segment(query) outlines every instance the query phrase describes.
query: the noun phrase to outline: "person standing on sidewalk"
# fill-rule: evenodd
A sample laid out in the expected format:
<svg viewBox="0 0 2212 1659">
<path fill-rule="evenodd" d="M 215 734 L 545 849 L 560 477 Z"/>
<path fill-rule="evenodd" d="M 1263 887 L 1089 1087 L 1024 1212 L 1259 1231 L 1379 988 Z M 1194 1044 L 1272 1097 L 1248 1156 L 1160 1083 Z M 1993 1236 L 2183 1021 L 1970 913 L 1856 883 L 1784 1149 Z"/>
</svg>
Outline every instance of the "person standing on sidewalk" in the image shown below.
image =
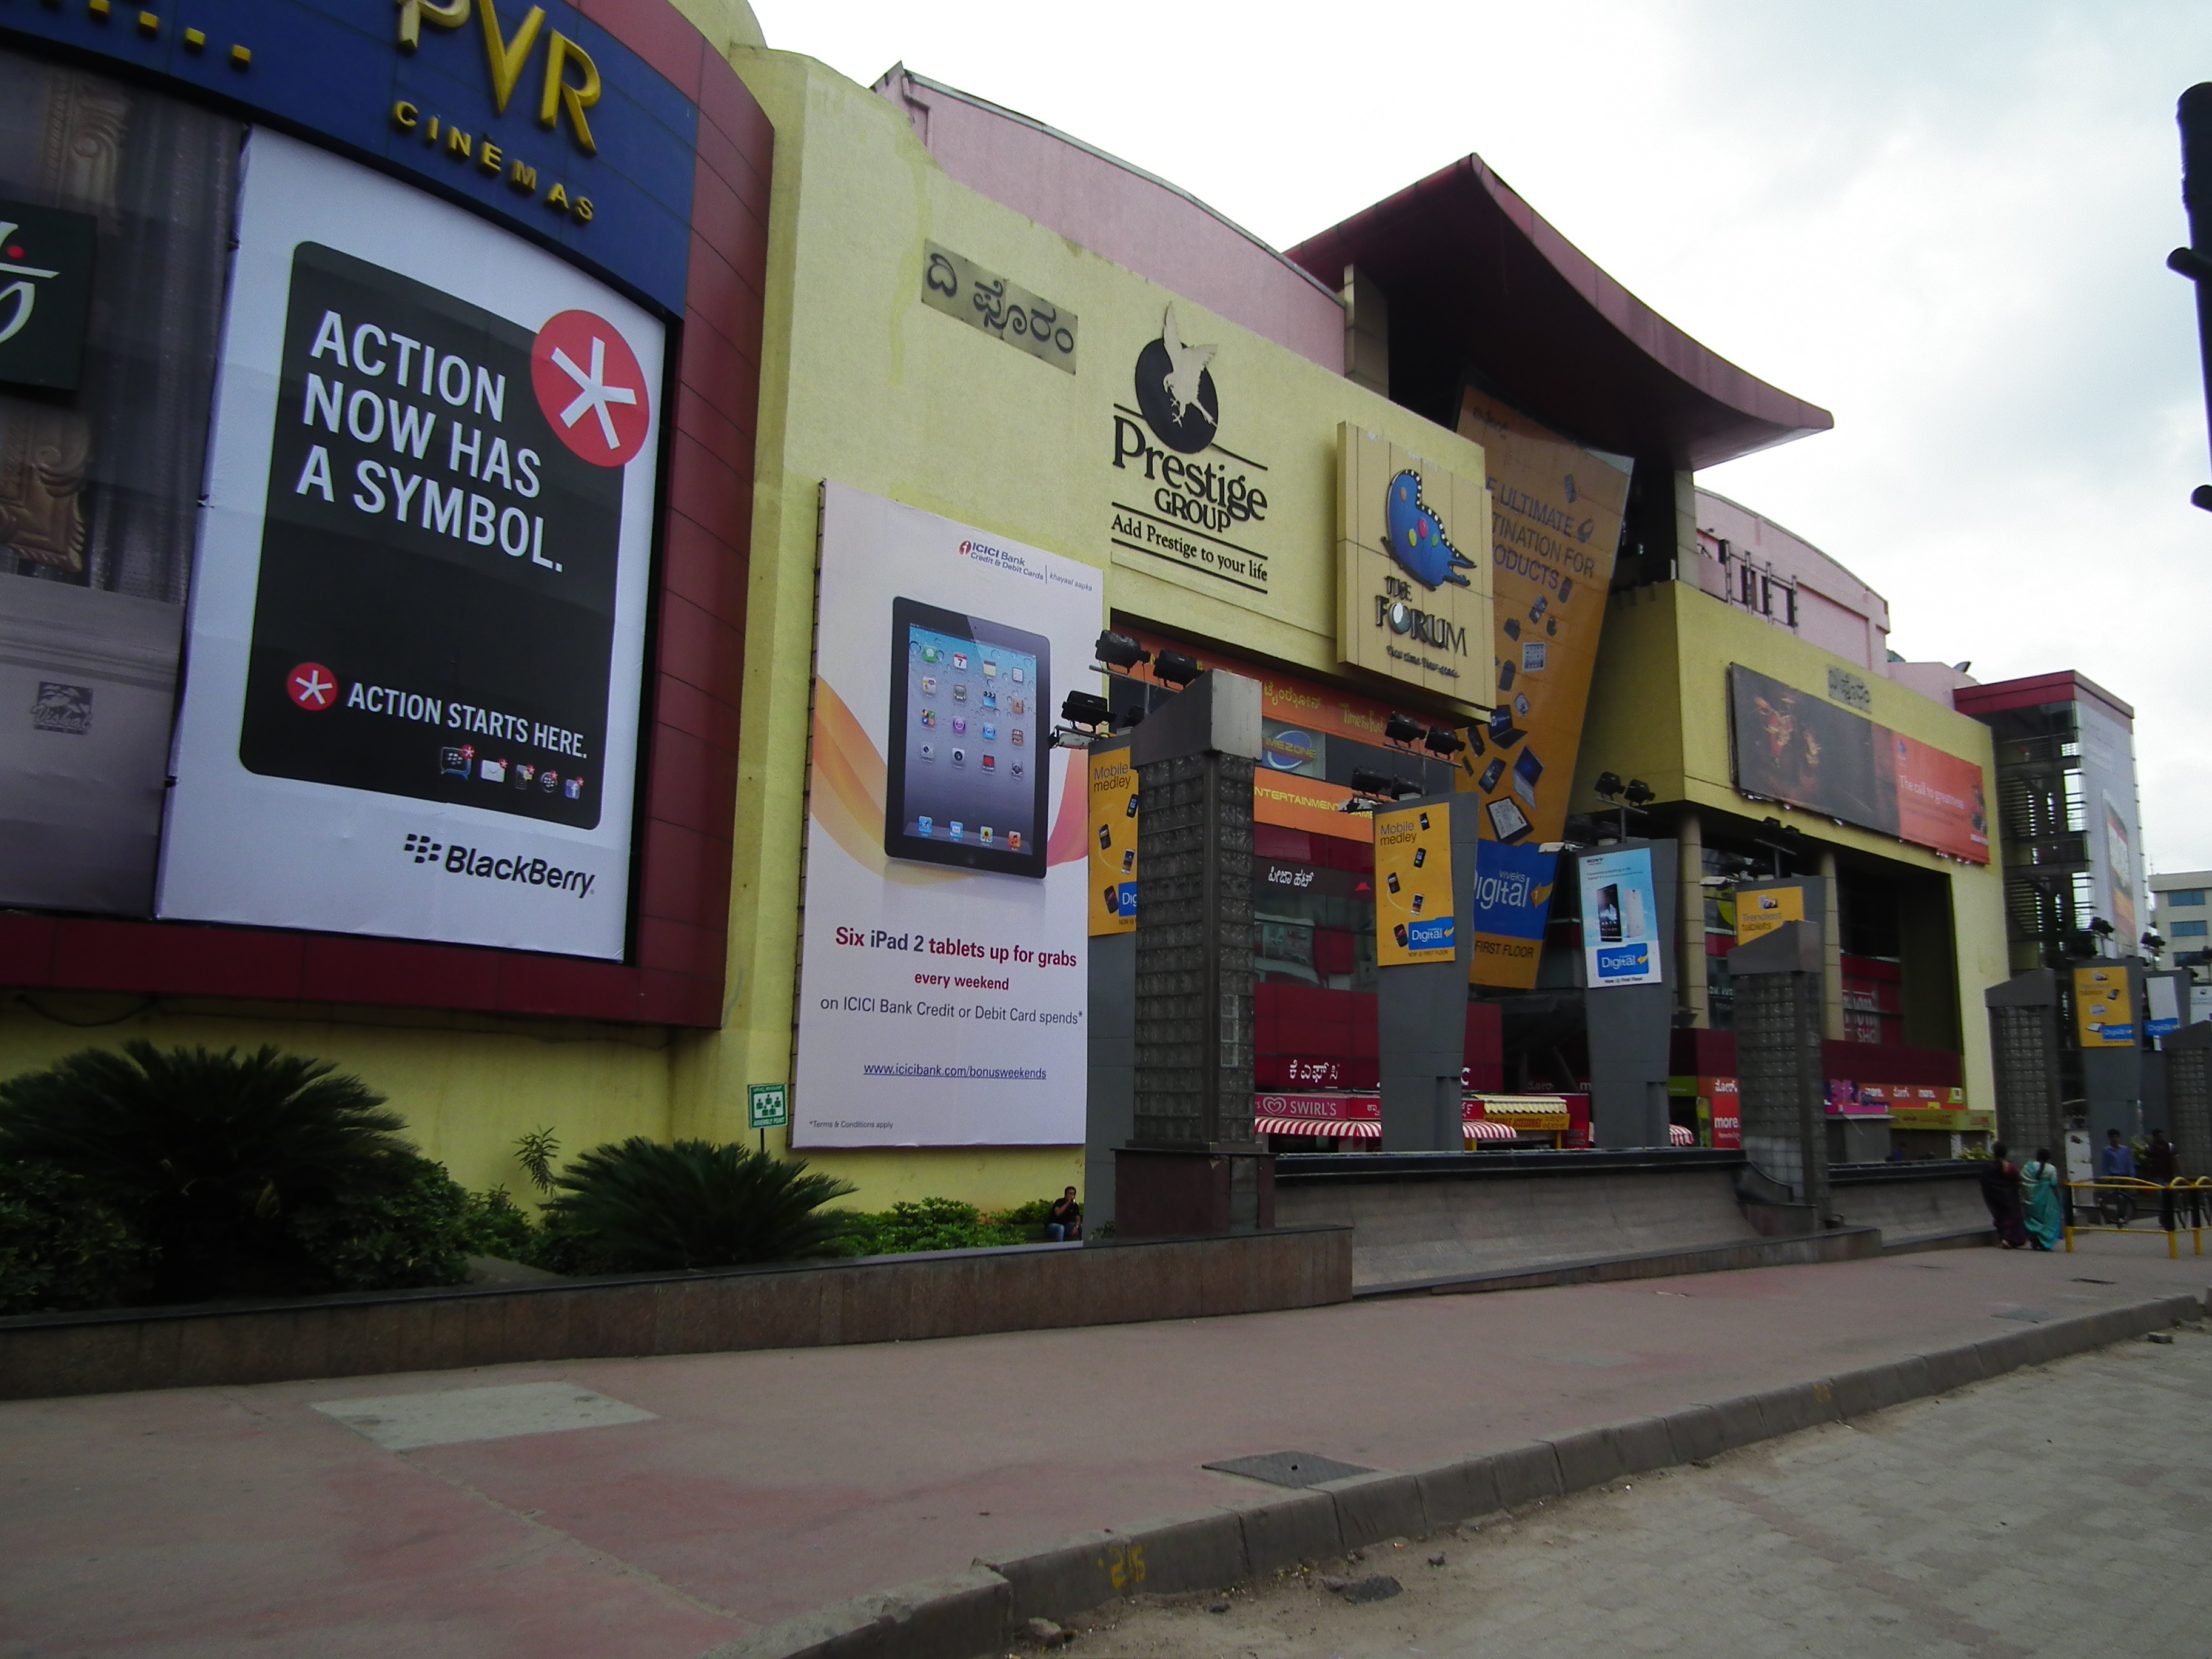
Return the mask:
<svg viewBox="0 0 2212 1659">
<path fill-rule="evenodd" d="M 2136 1174 L 2132 1148 L 2125 1142 L 2118 1128 L 2107 1131 L 2107 1145 L 2098 1153 L 2097 1177 L 2100 1182 L 2135 1178 Z M 2124 1189 L 2097 1193 L 2098 1207 L 2108 1224 L 2124 1228 L 2132 1218 L 2133 1201 L 2130 1194 Z"/>
<path fill-rule="evenodd" d="M 2000 1141 L 1991 1146 L 1989 1165 L 1981 1177 L 1982 1192 L 2001 1243 L 2008 1249 L 2026 1247 L 2030 1242 L 2022 1219 L 2021 1170 L 2008 1159 L 2008 1147 Z"/>
<path fill-rule="evenodd" d="M 2174 1194 L 2171 1183 L 2179 1176 L 2178 1150 L 2165 1136 L 2162 1129 L 2154 1128 L 2142 1164 L 2146 1176 L 2160 1184 L 2160 1215 L 2161 1230 L 2172 1232 L 2175 1226 Z"/>
<path fill-rule="evenodd" d="M 2063 1237 L 2064 1218 L 2059 1175 L 2048 1148 L 2038 1148 L 2034 1159 L 2022 1170 L 2022 1182 L 2027 1197 L 2025 1224 L 2034 1249 L 2047 1251 L 2057 1248 Z"/>
</svg>

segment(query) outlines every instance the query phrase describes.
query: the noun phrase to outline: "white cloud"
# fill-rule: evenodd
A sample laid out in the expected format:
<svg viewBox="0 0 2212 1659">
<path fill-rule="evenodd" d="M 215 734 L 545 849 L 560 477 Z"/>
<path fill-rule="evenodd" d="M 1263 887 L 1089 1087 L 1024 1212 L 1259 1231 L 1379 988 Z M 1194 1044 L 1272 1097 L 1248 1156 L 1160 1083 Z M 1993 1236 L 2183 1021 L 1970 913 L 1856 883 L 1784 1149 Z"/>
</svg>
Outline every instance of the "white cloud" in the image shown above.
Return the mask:
<svg viewBox="0 0 2212 1659">
<path fill-rule="evenodd" d="M 2212 12 L 2185 3 L 1748 4 L 1748 0 L 1600 0 L 1537 5 L 1415 0 L 1382 9 L 1120 3 L 1017 12 L 757 0 L 770 44 L 813 54 L 865 83 L 894 62 L 1030 114 L 1174 180 L 1278 246 L 1290 245 L 1473 150 L 1602 266 L 1680 327 L 1752 373 L 1835 411 L 1837 431 L 1713 471 L 1706 481 L 1823 545 L 1890 598 L 1898 650 L 1972 662 L 1986 679 L 2075 667 L 2136 706 L 2147 848 L 2160 868 L 2212 867 L 2212 730 L 2191 625 L 2212 612 L 2212 518 L 2188 506 L 2190 489 L 2210 478 L 2190 291 L 2161 262 L 2184 236 L 2172 101 L 2201 66 L 2212 75 Z"/>
</svg>

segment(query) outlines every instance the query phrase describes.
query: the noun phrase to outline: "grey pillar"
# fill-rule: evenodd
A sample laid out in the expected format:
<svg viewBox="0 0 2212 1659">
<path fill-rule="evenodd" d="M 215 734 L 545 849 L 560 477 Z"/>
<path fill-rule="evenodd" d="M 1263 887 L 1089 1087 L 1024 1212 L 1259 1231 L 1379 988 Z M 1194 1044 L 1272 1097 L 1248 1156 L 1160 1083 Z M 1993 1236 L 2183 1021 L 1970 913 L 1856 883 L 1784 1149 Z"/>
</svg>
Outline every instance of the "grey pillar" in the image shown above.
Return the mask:
<svg viewBox="0 0 2212 1659">
<path fill-rule="evenodd" d="M 2127 1006 L 2133 1011 L 2136 1034 L 2135 1044 L 2112 1048 L 2081 1048 L 2080 1053 L 2085 1097 L 2085 1115 L 2093 1149 L 2102 1149 L 2109 1130 L 2117 1129 L 2130 1141 L 2142 1133 L 2142 963 L 2131 957 L 2081 964 L 2126 970 L 2130 980 Z"/>
<path fill-rule="evenodd" d="M 1455 955 L 1449 962 L 1402 964 L 1379 969 L 1378 1021 L 1380 1105 L 1382 1151 L 1465 1151 L 1462 1079 L 1474 936 L 1472 922 L 1481 798 L 1469 793 L 1401 800 L 1395 808 L 1423 810 L 1448 817 L 1451 860 Z"/>
<path fill-rule="evenodd" d="M 2163 1040 L 2167 1067 L 2167 1103 L 2172 1121 L 2166 1127 L 2179 1152 L 2182 1174 L 2192 1176 L 2212 1175 L 2212 1022 L 2188 1024 Z"/>
<path fill-rule="evenodd" d="M 2045 967 L 2026 972 L 1984 993 L 1989 1015 L 1996 1095 L 1996 1106 L 1998 1137 L 2014 1148 L 2047 1147 L 2062 1161 L 2065 1142 L 2058 1026 L 2060 1008 L 2057 975 Z"/>
<path fill-rule="evenodd" d="M 1735 1028 L 1743 1146 L 1747 1160 L 1759 1174 L 1791 1189 L 1797 1201 L 1812 1206 L 1814 1225 L 1823 1224 L 1829 1211 L 1824 1123 L 1826 1086 L 1821 1049 L 1825 996 L 1820 931 L 1806 924 L 1789 923 L 1730 953 L 1729 962 L 1736 988 Z"/>
<path fill-rule="evenodd" d="M 1840 905 L 1836 858 L 1832 848 L 1821 847 L 1819 856 L 1823 970 L 1823 1033 L 1827 1041 L 1844 1041 L 1845 1034 L 1840 942 Z"/>
<path fill-rule="evenodd" d="M 1135 942 L 1133 1145 L 1196 1150 L 1223 1145 L 1252 1148 L 1254 953 L 1251 884 L 1253 774 L 1261 745 L 1259 683 L 1215 671 L 1204 674 L 1139 726 L 1131 744 L 1142 805 L 1139 833 L 1139 892 Z"/>
<path fill-rule="evenodd" d="M 1092 1227 L 1102 1227 L 1115 1221 L 1115 1150 L 1128 1143 L 1133 1133 L 1135 1088 L 1135 934 L 1121 933 L 1095 937 L 1089 941 L 1088 1062 L 1085 1173 L 1086 1218 Z"/>
<path fill-rule="evenodd" d="M 1674 971 L 1666 966 L 1675 932 L 1679 871 L 1676 844 L 1671 841 L 1648 842 L 1632 839 L 1603 847 L 1601 855 L 1648 848 L 1651 853 L 1654 896 L 1658 909 L 1656 951 L 1665 975 L 1659 983 L 1620 987 L 1588 986 L 1584 994 L 1590 1066 L 1592 1140 L 1598 1148 L 1665 1147 L 1670 1144 L 1668 1090 L 1670 1043 L 1676 997 Z"/>
<path fill-rule="evenodd" d="M 1709 1030 L 1711 1023 L 1709 968 L 1706 945 L 1701 817 L 1693 811 L 1684 811 L 1676 817 L 1676 836 L 1679 848 L 1680 884 L 1677 929 L 1680 978 L 1680 1005 L 1686 1012 L 1689 1027 Z"/>
</svg>

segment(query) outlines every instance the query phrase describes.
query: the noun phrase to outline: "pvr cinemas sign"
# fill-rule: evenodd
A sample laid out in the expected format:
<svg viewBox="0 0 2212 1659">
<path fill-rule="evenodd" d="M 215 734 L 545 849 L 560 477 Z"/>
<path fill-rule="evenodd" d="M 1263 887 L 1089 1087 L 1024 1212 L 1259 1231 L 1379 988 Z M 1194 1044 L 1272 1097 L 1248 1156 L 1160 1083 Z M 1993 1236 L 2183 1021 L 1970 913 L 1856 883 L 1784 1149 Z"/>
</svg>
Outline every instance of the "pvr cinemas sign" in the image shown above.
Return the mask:
<svg viewBox="0 0 2212 1659">
<path fill-rule="evenodd" d="M 583 47 L 560 31 L 546 29 L 544 9 L 533 4 L 508 33 L 498 15 L 495 0 L 398 0 L 397 45 L 405 53 L 417 51 L 424 23 L 442 30 L 460 30 L 475 16 L 480 23 L 495 111 L 502 116 L 535 60 L 540 61 L 534 110 L 539 126 L 555 134 L 565 124 L 574 145 L 587 156 L 598 154 L 587 112 L 600 101 L 603 88 L 599 68 Z M 480 135 L 404 99 L 392 106 L 391 121 L 455 162 L 504 179 L 518 194 L 541 198 L 546 209 L 586 224 L 593 217 L 592 203 L 556 179 L 541 191 L 538 166 L 506 150 L 488 133 Z"/>
</svg>

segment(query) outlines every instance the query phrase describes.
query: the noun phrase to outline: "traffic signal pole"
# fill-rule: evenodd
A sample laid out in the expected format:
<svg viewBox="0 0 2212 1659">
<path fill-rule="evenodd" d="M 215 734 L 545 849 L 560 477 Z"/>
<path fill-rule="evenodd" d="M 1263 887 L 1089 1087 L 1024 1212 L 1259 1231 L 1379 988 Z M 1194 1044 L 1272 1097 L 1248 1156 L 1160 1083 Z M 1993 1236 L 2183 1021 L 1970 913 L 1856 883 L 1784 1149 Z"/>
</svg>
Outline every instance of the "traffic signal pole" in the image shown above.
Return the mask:
<svg viewBox="0 0 2212 1659">
<path fill-rule="evenodd" d="M 2177 116 L 2181 135 L 2183 166 L 2183 199 L 2189 223 L 2190 245 L 2174 249 L 2166 258 L 2168 268 L 2192 281 L 2196 290 L 2201 368 L 2207 404 L 2208 436 L 2212 436 L 2212 82 L 2194 85 L 2179 98 Z M 2212 513 L 2212 484 L 2204 484 L 2193 490 L 2191 500 L 2196 507 Z"/>
</svg>

